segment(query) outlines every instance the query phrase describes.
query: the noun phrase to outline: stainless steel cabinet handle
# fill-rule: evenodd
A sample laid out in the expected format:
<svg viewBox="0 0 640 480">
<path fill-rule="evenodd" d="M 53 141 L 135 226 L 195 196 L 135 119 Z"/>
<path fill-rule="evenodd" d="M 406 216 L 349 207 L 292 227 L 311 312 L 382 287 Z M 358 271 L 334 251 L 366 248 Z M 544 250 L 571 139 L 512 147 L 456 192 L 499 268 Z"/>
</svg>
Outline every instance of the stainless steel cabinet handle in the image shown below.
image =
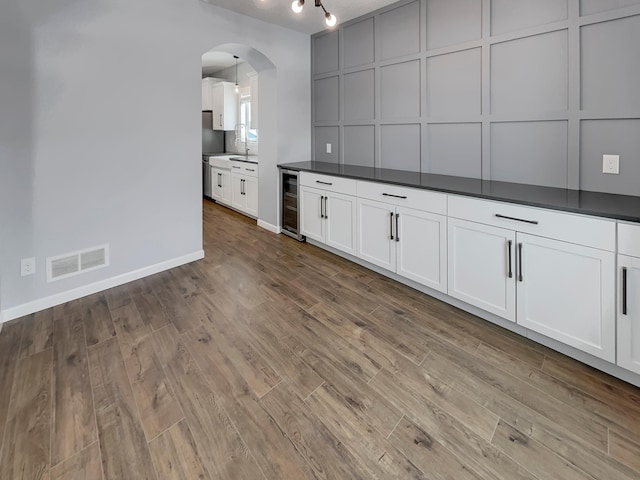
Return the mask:
<svg viewBox="0 0 640 480">
<path fill-rule="evenodd" d="M 329 185 L 329 186 L 333 185 L 333 183 L 325 182 L 317 180 L 316 179 L 316 183 L 325 185 Z"/>
<path fill-rule="evenodd" d="M 222 188 L 222 174 L 220 173 L 216 174 L 218 175 L 218 187 Z"/>
<path fill-rule="evenodd" d="M 324 197 L 325 205 L 325 214 L 324 218 L 327 219 L 328 219 L 328 196 L 326 196 Z"/>
<path fill-rule="evenodd" d="M 221 114 L 219 115 L 220 121 L 219 126 L 222 127 L 223 125 L 223 120 L 222 122 L 223 115 Z"/>
<path fill-rule="evenodd" d="M 396 214 L 395 216 L 396 232 L 396 242 L 398 242 L 400 241 L 399 234 L 399 220 L 400 214 Z"/>
<path fill-rule="evenodd" d="M 390 212 L 390 240 L 394 240 L 393 222 L 394 212 Z"/>
<path fill-rule="evenodd" d="M 321 218 L 325 218 L 324 215 L 324 203 L 323 205 L 324 200 L 324 196 L 321 196 L 320 199 L 320 214 Z"/>
<path fill-rule="evenodd" d="M 512 266 L 512 240 L 508 240 L 508 269 L 509 267 L 508 273 L 508 277 L 511 278 L 513 277 Z"/>
<path fill-rule="evenodd" d="M 255 170 L 256 169 L 252 169 L 246 168 L 247 172 L 248 171 L 254 172 Z"/>
<path fill-rule="evenodd" d="M 523 262 L 522 253 L 523 245 L 522 243 L 518 243 L 519 263 L 519 276 L 518 280 L 523 283 Z"/>
<path fill-rule="evenodd" d="M 623 266 L 622 271 L 622 313 L 623 315 L 627 315 L 627 268 Z"/>
<path fill-rule="evenodd" d="M 407 196 L 403 196 L 397 195 L 392 194 L 382 193 L 383 196 L 394 197 L 394 198 L 407 199 Z"/>
<path fill-rule="evenodd" d="M 232 168 L 237 169 L 241 169 L 241 167 L 239 166 L 232 166 Z"/>
<path fill-rule="evenodd" d="M 500 214 L 495 214 L 495 217 L 505 219 L 532 224 L 536 225 L 540 222 L 533 220 L 521 219 L 519 218 L 507 216 Z"/>
</svg>

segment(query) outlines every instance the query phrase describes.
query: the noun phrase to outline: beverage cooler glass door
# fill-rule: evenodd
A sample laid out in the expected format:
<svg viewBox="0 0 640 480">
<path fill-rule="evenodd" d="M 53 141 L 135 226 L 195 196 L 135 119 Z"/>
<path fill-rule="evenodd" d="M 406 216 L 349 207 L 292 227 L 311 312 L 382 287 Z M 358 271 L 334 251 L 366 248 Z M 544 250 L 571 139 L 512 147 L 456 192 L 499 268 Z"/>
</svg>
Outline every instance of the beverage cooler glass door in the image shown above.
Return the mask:
<svg viewBox="0 0 640 480">
<path fill-rule="evenodd" d="M 299 196 L 298 171 L 293 171 L 281 169 L 282 209 L 282 232 L 301 241 L 304 237 L 299 233 Z"/>
</svg>

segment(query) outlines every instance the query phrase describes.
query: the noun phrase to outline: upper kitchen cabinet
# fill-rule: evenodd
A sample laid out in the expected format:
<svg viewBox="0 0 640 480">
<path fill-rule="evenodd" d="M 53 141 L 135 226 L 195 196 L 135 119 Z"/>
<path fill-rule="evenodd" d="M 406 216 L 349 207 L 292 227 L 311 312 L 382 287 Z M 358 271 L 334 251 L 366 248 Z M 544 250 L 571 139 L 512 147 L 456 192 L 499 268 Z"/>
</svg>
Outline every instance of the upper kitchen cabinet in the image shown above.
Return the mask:
<svg viewBox="0 0 640 480">
<path fill-rule="evenodd" d="M 223 130 L 227 131 L 235 129 L 237 123 L 238 112 L 238 100 L 235 91 L 235 84 L 231 82 L 218 82 L 212 87 L 212 93 L 213 130 Z"/>
<path fill-rule="evenodd" d="M 213 111 L 213 89 L 214 85 L 219 82 L 215 79 L 210 77 L 206 77 L 202 79 L 202 111 Z"/>
</svg>

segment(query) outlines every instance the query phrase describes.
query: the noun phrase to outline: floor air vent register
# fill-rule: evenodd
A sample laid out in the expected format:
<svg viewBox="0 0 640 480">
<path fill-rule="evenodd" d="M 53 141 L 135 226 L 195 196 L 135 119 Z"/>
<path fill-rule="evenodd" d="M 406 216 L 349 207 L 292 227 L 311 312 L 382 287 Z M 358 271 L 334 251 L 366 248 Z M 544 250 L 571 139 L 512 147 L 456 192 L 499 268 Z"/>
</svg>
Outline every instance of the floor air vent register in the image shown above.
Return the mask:
<svg viewBox="0 0 640 480">
<path fill-rule="evenodd" d="M 90 271 L 105 267 L 109 265 L 109 245 L 103 245 L 83 250 L 65 254 L 47 258 L 46 262 L 47 268 L 47 282 L 56 281 Z"/>
</svg>

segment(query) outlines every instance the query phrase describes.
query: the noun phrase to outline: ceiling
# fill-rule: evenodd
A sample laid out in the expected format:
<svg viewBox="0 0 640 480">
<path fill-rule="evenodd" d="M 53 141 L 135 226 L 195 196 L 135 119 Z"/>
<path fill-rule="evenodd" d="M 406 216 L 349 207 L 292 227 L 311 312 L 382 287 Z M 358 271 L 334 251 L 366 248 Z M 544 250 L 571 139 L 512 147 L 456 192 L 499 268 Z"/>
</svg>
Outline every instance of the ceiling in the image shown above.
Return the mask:
<svg viewBox="0 0 640 480">
<path fill-rule="evenodd" d="M 324 22 L 324 16 L 321 8 L 316 8 L 313 0 L 306 0 L 302 13 L 296 15 L 291 8 L 292 0 L 204 0 L 209 3 L 229 10 L 304 33 L 313 34 L 328 28 Z M 323 0 L 323 4 L 327 11 L 335 15 L 339 24 L 358 17 L 393 3 L 398 0 Z"/>
<path fill-rule="evenodd" d="M 225 52 L 213 51 L 209 51 L 202 55 L 202 72 L 206 75 L 210 75 L 224 69 L 235 65 L 235 60 L 233 55 Z M 243 62 L 241 58 L 238 61 L 239 65 Z"/>
</svg>

